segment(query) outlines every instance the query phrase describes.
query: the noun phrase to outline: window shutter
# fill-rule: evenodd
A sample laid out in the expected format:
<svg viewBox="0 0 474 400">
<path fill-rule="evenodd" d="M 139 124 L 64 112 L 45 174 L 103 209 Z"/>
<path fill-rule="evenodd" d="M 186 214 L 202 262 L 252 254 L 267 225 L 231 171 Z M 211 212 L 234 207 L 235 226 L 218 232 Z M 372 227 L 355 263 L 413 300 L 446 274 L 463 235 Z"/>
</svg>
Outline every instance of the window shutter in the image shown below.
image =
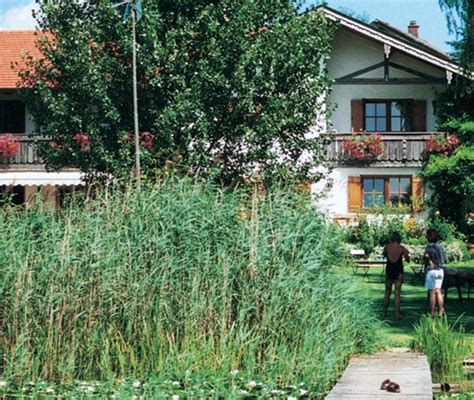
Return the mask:
<svg viewBox="0 0 474 400">
<path fill-rule="evenodd" d="M 413 100 L 412 127 L 413 132 L 426 132 L 427 127 L 426 126 L 426 106 L 427 104 L 425 100 Z"/>
<path fill-rule="evenodd" d="M 348 206 L 349 212 L 356 212 L 362 208 L 362 182 L 361 177 L 357 176 L 349 176 L 348 179 Z"/>
<path fill-rule="evenodd" d="M 412 203 L 413 211 L 414 211 L 418 212 L 423 210 L 422 209 L 424 204 L 424 185 L 421 177 L 419 176 L 413 176 L 412 179 Z"/>
<path fill-rule="evenodd" d="M 364 121 L 363 104 L 362 100 L 351 100 L 351 126 L 355 132 L 358 132 L 364 129 Z"/>
</svg>

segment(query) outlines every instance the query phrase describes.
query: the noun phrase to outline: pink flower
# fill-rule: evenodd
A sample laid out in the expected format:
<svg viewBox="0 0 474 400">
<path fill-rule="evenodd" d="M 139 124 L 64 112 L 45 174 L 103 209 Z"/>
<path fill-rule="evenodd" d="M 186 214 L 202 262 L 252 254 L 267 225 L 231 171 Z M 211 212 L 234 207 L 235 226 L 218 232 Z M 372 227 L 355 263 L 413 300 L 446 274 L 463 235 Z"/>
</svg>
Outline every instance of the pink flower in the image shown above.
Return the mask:
<svg viewBox="0 0 474 400">
<path fill-rule="evenodd" d="M 8 134 L 4 134 L 0 135 L 0 155 L 7 158 L 9 157 L 13 157 L 18 151 L 19 147 L 19 141 L 14 138 L 12 134 L 6 133 Z"/>
<path fill-rule="evenodd" d="M 375 133 L 371 134 L 358 134 L 352 133 L 351 137 L 345 138 L 342 144 L 342 148 L 349 158 L 359 160 L 367 160 L 374 159 L 378 156 L 383 153 L 383 146 L 381 136 Z"/>
<path fill-rule="evenodd" d="M 438 135 L 430 137 L 426 140 L 425 153 L 427 154 L 431 154 L 449 156 L 454 153 L 456 149 L 459 145 L 460 141 L 455 134 L 445 136 L 443 135 Z"/>
<path fill-rule="evenodd" d="M 79 151 L 82 152 L 87 152 L 90 150 L 89 143 L 89 137 L 87 133 L 83 133 L 81 132 L 82 133 L 77 133 L 73 138 L 74 141 L 78 144 L 79 144 Z"/>
<path fill-rule="evenodd" d="M 152 148 L 154 143 L 154 137 L 152 133 L 148 131 L 144 131 L 146 132 L 141 132 L 140 137 L 140 145 L 149 150 L 153 149 Z"/>
</svg>

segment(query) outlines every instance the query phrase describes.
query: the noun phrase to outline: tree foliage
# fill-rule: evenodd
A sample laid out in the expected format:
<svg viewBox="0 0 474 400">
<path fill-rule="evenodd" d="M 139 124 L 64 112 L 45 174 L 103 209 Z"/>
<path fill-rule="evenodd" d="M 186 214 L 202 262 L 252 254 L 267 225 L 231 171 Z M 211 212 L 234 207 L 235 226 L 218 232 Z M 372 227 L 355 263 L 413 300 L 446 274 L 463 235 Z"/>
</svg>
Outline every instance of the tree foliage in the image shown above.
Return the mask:
<svg viewBox="0 0 474 400">
<path fill-rule="evenodd" d="M 266 179 L 314 177 L 315 167 L 321 160 L 323 141 L 307 133 L 323 110 L 323 94 L 329 91 L 331 80 L 322 66 L 329 53 L 334 24 L 317 11 L 300 14 L 290 0 L 194 1 L 143 0 L 143 17 L 137 25 L 139 119 L 144 170 L 148 173 L 171 164 L 183 171 L 209 176 L 225 183 L 233 183 L 256 171 Z M 122 20 L 120 10 L 111 8 L 111 0 L 101 0 L 78 4 L 72 0 L 58 2 L 42 2 L 37 17 L 40 28 L 50 34 L 40 36 L 38 41 L 44 56 L 44 60 L 26 59 L 26 66 L 19 70 L 26 103 L 43 132 L 51 137 L 51 143 L 43 149 L 43 155 L 49 168 L 78 167 L 89 173 L 130 171 L 133 164 L 133 145 L 130 134 L 133 126 L 132 97 L 132 60 L 130 22 Z"/>
<path fill-rule="evenodd" d="M 468 215 L 474 212 L 474 146 L 462 146 L 453 156 L 449 157 L 436 156 L 431 158 L 423 173 L 433 190 L 432 199 L 431 199 L 443 218 L 455 223 L 460 230 L 465 233 L 470 233 L 470 229 Z"/>
<path fill-rule="evenodd" d="M 451 151 L 438 154 L 433 153 L 429 156 L 423 171 L 423 175 L 428 184 L 433 190 L 431 201 L 434 210 L 438 210 L 441 216 L 466 234 L 471 234 L 473 225 L 469 223 L 473 210 L 474 187 L 473 170 L 474 149 L 473 145 L 474 131 L 474 89 L 473 80 L 469 78 L 474 66 L 474 3 L 469 0 L 439 0 L 440 6 L 446 13 L 449 30 L 456 34 L 456 39 L 452 44 L 455 50 L 454 57 L 463 69 L 463 74 L 455 76 L 451 85 L 442 93 L 437 96 L 436 107 L 437 127 L 439 131 L 445 132 L 445 141 L 454 138 L 459 139 L 459 145 Z"/>
<path fill-rule="evenodd" d="M 452 44 L 455 50 L 455 56 L 460 63 L 462 67 L 469 71 L 474 71 L 474 2 L 471 0 L 439 0 L 440 8 L 445 11 L 449 30 L 456 35 L 456 39 Z"/>
</svg>

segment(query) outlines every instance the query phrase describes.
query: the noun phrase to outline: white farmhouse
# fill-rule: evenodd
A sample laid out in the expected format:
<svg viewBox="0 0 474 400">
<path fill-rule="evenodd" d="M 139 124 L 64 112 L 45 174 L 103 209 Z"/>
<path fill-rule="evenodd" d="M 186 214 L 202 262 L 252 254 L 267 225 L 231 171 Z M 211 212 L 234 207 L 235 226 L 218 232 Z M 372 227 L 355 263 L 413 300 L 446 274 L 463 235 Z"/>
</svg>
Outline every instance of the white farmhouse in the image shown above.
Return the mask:
<svg viewBox="0 0 474 400">
<path fill-rule="evenodd" d="M 323 6 L 324 13 L 331 19 L 338 22 L 339 26 L 333 42 L 333 48 L 327 67 L 330 74 L 336 81 L 328 100 L 337 106 L 331 118 L 335 138 L 327 153 L 327 161 L 335 161 L 335 167 L 329 178 L 312 186 L 313 193 L 320 194 L 325 191 L 325 196 L 320 200 L 320 204 L 332 218 L 344 222 L 350 222 L 358 211 L 378 205 L 410 205 L 415 213 L 422 209 L 424 194 L 423 185 L 419 176 L 426 140 L 435 132 L 435 120 L 434 111 L 436 94 L 445 90 L 450 83 L 454 74 L 461 74 L 461 69 L 448 56 L 419 37 L 419 27 L 414 20 L 410 22 L 406 33 L 378 20 L 368 24 Z M 382 153 L 372 159 L 353 159 L 343 147 L 344 140 L 350 139 L 353 133 L 378 133 L 382 143 Z"/>
</svg>

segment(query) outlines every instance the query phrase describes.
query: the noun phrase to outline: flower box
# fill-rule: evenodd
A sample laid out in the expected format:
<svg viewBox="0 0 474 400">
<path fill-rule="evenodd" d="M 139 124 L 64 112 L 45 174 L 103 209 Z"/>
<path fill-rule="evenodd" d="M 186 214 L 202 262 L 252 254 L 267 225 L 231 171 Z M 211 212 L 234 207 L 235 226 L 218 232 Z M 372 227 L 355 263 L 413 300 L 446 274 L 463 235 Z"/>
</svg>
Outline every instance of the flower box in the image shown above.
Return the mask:
<svg viewBox="0 0 474 400">
<path fill-rule="evenodd" d="M 352 160 L 365 161 L 370 161 L 374 160 L 383 153 L 383 145 L 381 135 L 374 133 L 368 134 L 364 133 L 358 134 L 353 133 L 350 137 L 344 139 L 342 146 L 345 158 Z"/>
<path fill-rule="evenodd" d="M 449 156 L 453 154 L 461 142 L 455 134 L 445 135 L 441 134 L 430 137 L 426 141 L 425 154 L 430 155 Z"/>
</svg>

